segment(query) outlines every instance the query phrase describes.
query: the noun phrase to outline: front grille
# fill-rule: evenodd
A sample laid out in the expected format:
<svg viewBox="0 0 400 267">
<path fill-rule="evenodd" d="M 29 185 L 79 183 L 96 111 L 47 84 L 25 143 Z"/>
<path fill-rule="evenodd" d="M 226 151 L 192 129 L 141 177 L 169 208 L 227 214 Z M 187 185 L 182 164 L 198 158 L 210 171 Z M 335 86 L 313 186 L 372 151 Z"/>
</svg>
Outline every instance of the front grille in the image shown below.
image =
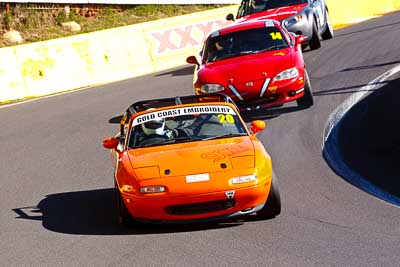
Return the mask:
<svg viewBox="0 0 400 267">
<path fill-rule="evenodd" d="M 235 206 L 235 204 L 236 204 L 234 200 L 219 200 L 221 201 L 216 201 L 197 203 L 189 204 L 175 205 L 166 207 L 165 210 L 168 214 L 175 215 L 190 215 L 206 213 L 219 211 L 229 209 Z"/>
</svg>

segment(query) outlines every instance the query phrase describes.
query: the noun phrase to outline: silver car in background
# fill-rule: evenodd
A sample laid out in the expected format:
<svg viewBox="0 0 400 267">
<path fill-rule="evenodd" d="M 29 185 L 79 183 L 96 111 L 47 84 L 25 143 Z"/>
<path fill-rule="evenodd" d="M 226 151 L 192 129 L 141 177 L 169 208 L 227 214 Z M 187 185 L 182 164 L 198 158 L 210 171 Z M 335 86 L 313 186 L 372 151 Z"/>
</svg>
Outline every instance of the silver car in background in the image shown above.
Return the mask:
<svg viewBox="0 0 400 267">
<path fill-rule="evenodd" d="M 329 19 L 328 10 L 325 0 L 242 0 L 236 16 L 236 22 L 239 23 L 243 21 L 273 19 L 280 21 L 281 23 L 288 31 L 296 34 L 305 36 L 308 44 L 311 50 L 317 49 L 321 47 L 321 43 L 320 40 L 326 40 L 334 37 L 333 29 Z M 229 14 L 227 17 L 228 20 L 235 20 L 233 14 Z"/>
</svg>

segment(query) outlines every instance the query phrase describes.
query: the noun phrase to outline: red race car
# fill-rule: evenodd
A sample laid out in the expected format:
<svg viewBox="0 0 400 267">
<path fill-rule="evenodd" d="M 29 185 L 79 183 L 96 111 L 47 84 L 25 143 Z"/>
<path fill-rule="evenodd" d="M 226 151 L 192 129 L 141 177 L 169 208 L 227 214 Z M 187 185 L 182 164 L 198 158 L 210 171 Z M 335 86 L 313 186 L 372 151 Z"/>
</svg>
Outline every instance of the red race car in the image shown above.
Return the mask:
<svg viewBox="0 0 400 267">
<path fill-rule="evenodd" d="M 310 81 L 306 70 L 302 52 L 301 45 L 305 40 L 304 36 L 290 33 L 275 20 L 266 20 L 264 21 L 251 21 L 234 24 L 211 33 L 205 41 L 200 61 L 194 56 L 187 57 L 187 62 L 196 65 L 194 76 L 194 90 L 196 94 L 217 93 L 223 93 L 234 99 L 241 111 L 248 111 L 282 105 L 288 102 L 296 100 L 298 105 L 305 108 L 313 105 L 313 96 Z"/>
</svg>

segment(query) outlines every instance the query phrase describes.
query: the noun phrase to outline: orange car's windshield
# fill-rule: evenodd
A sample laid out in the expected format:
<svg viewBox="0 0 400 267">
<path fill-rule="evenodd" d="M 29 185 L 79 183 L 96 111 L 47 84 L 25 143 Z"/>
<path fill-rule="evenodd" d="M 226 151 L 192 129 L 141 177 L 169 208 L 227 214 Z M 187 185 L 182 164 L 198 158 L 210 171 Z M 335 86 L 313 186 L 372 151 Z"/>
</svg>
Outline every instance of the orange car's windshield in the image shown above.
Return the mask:
<svg viewBox="0 0 400 267">
<path fill-rule="evenodd" d="M 190 108 L 185 109 L 183 108 L 159 111 L 145 114 L 141 117 L 135 118 L 129 138 L 128 148 L 136 148 L 177 143 L 199 141 L 248 135 L 245 127 L 236 113 L 232 108 L 225 106 L 219 106 L 210 111 L 195 113 L 196 109 L 189 110 Z M 185 112 L 188 110 L 193 112 Z M 159 116 L 161 114 L 164 116 Z"/>
</svg>

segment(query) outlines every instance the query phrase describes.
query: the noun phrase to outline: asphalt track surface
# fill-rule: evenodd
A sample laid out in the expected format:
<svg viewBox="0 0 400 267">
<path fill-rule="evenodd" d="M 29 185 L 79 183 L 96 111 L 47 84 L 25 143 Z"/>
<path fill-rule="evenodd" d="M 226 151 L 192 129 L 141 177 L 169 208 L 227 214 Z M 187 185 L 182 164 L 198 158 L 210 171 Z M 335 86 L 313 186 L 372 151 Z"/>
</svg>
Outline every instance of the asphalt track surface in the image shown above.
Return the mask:
<svg viewBox="0 0 400 267">
<path fill-rule="evenodd" d="M 288 107 L 280 110 L 281 115 L 267 120 L 268 126 L 259 136 L 272 156 L 276 173 L 279 179 L 283 207 L 281 216 L 270 220 L 258 221 L 251 217 L 241 220 L 209 224 L 180 226 L 150 226 L 133 229 L 125 229 L 118 227 L 114 218 L 112 169 L 108 153 L 101 146 L 102 139 L 115 133 L 118 126 L 112 123 L 130 103 L 138 100 L 191 93 L 192 67 L 187 67 L 76 92 L 0 108 L 2 127 L 0 134 L 1 159 L 0 202 L 0 260 L 2 266 L 265 266 L 400 266 L 400 208 L 379 199 L 356 187 L 332 171 L 322 155 L 322 137 L 326 121 L 330 113 L 350 95 L 389 69 L 400 63 L 400 12 L 337 31 L 335 39 L 323 42 L 321 50 L 304 53 L 315 96 L 315 106 L 305 110 Z M 381 116 L 375 116 L 374 125 L 381 127 Z M 397 105 L 394 100 L 387 105 Z"/>
</svg>

